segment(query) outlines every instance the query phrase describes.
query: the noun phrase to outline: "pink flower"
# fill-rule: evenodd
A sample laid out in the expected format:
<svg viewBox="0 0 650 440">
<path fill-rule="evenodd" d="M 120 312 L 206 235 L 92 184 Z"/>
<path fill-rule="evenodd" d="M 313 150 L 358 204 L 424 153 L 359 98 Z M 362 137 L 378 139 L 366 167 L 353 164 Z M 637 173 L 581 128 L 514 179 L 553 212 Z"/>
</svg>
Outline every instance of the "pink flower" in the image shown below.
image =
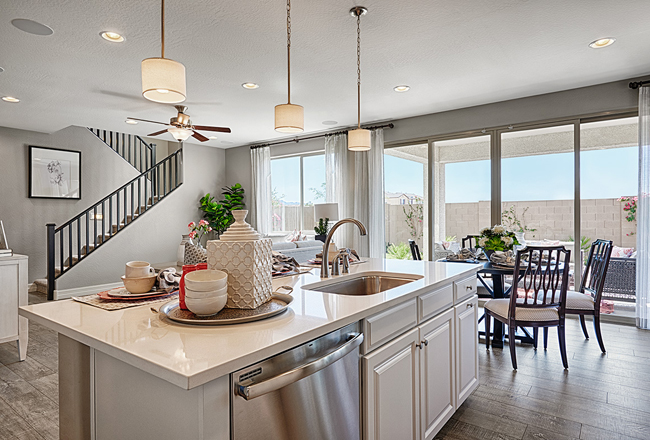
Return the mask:
<svg viewBox="0 0 650 440">
<path fill-rule="evenodd" d="M 210 227 L 208 227 L 208 232 L 212 231 L 213 229 Z"/>
<path fill-rule="evenodd" d="M 201 221 L 200 219 L 199 226 L 207 225 L 209 223 L 206 220 L 202 219 Z"/>
<path fill-rule="evenodd" d="M 193 221 L 189 223 L 188 226 L 190 228 L 194 227 L 196 226 L 195 221 L 194 223 Z"/>
<path fill-rule="evenodd" d="M 197 236 L 197 232 L 196 231 L 192 231 L 192 233 L 191 231 L 189 235 L 191 239 L 195 238 Z"/>
</svg>

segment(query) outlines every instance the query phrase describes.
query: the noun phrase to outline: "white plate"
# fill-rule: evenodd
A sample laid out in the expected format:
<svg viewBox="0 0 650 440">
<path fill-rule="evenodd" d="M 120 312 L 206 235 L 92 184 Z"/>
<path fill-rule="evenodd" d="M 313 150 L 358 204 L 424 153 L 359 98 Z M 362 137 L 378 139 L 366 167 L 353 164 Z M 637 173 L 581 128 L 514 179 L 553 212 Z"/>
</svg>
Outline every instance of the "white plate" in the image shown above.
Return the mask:
<svg viewBox="0 0 650 440">
<path fill-rule="evenodd" d="M 152 291 L 139 294 L 133 294 L 127 291 L 125 287 L 118 290 L 117 289 L 108 291 L 108 295 L 112 297 L 125 298 L 125 297 L 132 298 L 145 298 L 150 296 L 154 296 L 163 294 L 167 292 L 160 290 L 156 291 Z"/>
</svg>

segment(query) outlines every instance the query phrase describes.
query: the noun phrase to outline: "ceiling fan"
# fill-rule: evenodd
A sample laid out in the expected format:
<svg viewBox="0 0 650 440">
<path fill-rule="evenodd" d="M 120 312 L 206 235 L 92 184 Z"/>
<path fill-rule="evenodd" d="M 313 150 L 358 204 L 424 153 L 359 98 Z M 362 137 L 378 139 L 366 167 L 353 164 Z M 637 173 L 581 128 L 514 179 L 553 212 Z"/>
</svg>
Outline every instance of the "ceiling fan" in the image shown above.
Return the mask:
<svg viewBox="0 0 650 440">
<path fill-rule="evenodd" d="M 156 136 L 168 132 L 178 141 L 184 141 L 191 136 L 204 143 L 210 139 L 201 134 L 197 130 L 218 132 L 227 133 L 231 133 L 231 129 L 226 127 L 220 127 L 197 125 L 192 125 L 189 115 L 185 113 L 188 107 L 180 105 L 175 106 L 178 112 L 178 115 L 170 120 L 169 124 L 161 122 L 128 117 L 128 119 L 131 120 L 171 126 L 163 130 L 146 135 L 149 136 Z"/>
</svg>

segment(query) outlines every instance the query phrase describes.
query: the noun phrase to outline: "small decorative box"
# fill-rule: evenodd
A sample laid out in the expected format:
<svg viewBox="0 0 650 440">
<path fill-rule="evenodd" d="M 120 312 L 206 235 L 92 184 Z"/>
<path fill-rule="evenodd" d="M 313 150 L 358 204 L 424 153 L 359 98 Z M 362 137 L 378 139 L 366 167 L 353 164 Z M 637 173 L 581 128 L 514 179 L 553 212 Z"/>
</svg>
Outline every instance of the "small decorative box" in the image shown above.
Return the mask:
<svg viewBox="0 0 650 440">
<path fill-rule="evenodd" d="M 260 239 L 260 235 L 256 232 L 244 221 L 247 211 L 243 210 L 237 210 L 232 212 L 236 221 L 226 232 L 221 235 L 220 240 L 210 240 L 207 244 L 207 250 L 208 268 L 222 270 L 228 273 L 228 299 L 226 304 L 228 308 L 254 309 L 269 301 L 272 296 L 272 239 Z"/>
</svg>

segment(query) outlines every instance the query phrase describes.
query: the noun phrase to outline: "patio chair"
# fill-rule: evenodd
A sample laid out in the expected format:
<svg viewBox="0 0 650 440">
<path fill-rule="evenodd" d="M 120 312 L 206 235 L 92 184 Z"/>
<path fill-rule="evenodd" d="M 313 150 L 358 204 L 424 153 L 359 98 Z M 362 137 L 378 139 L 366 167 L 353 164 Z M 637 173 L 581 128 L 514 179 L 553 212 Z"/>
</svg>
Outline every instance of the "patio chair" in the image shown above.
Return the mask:
<svg viewBox="0 0 650 440">
<path fill-rule="evenodd" d="M 521 277 L 519 291 L 522 295 L 512 294 L 509 299 L 493 299 L 484 304 L 486 334 L 488 334 L 492 317 L 508 326 L 509 332 L 509 345 L 513 369 L 517 370 L 516 352 L 515 348 L 516 338 L 511 336 L 516 334 L 516 327 L 532 327 L 536 336 L 539 327 L 547 328 L 554 326 L 558 328 L 558 336 L 561 356 L 564 369 L 568 368 L 565 338 L 565 315 L 570 259 L 570 251 L 562 246 L 551 247 L 528 247 L 518 252 L 515 263 L 514 273 Z M 489 350 L 490 338 L 486 337 L 486 346 Z"/>
<path fill-rule="evenodd" d="M 582 276 L 580 286 L 578 291 L 567 291 L 567 300 L 565 314 L 578 314 L 585 339 L 589 339 L 589 335 L 586 327 L 585 316 L 589 315 L 593 316 L 594 328 L 599 345 L 602 352 L 607 353 L 602 338 L 600 323 L 600 305 L 608 269 L 613 246 L 612 241 L 600 239 L 598 239 L 592 243 L 585 268 Z M 544 348 L 547 349 L 548 329 L 544 328 Z"/>
<path fill-rule="evenodd" d="M 422 260 L 421 255 L 419 249 L 419 247 L 415 241 L 411 239 L 408 240 L 412 255 L 412 259 L 418 261 Z"/>
</svg>

